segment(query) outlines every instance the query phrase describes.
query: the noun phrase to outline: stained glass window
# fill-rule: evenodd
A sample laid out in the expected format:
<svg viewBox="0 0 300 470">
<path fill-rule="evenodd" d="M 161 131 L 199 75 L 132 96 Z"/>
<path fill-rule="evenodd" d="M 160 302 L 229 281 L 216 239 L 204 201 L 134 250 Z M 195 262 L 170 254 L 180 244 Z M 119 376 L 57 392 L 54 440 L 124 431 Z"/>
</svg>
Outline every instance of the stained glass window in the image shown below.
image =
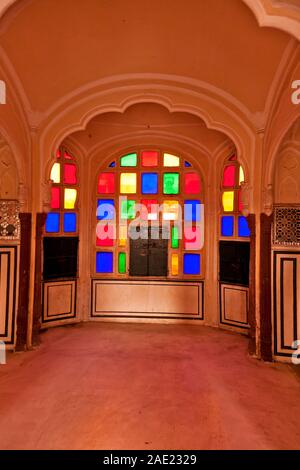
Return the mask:
<svg viewBox="0 0 300 470">
<path fill-rule="evenodd" d="M 96 200 L 97 214 L 94 220 L 97 231 L 94 244 L 94 257 L 95 275 L 128 278 L 135 272 L 135 276 L 148 276 L 152 273 L 165 273 L 151 275 L 175 278 L 191 278 L 204 275 L 203 255 L 204 224 L 204 210 L 202 215 L 201 204 L 203 204 L 203 185 L 198 169 L 189 161 L 175 154 L 149 148 L 124 154 L 99 169 L 97 176 Z M 163 269 L 156 269 L 143 266 L 137 271 L 132 271 L 131 266 L 133 261 L 137 263 L 163 263 Z M 132 259 L 132 233 L 141 234 L 141 241 L 134 242 L 135 250 L 136 261 Z M 144 239 L 143 232 L 150 236 L 150 241 Z M 143 246 L 147 246 L 147 256 L 143 254 Z M 158 232 L 163 240 L 155 239 Z M 160 253 L 161 246 L 165 252 Z"/>
<path fill-rule="evenodd" d="M 78 215 L 77 211 L 78 195 L 78 181 L 76 160 L 69 151 L 61 147 L 56 151 L 56 157 L 57 161 L 53 163 L 50 173 L 50 179 L 52 180 L 51 197 L 51 211 L 47 216 L 45 230 L 46 234 L 64 235 L 69 236 L 78 233 Z"/>
<path fill-rule="evenodd" d="M 243 205 L 241 195 L 241 185 L 245 180 L 245 176 L 243 168 L 238 161 L 236 155 L 232 155 L 225 163 L 221 182 L 222 190 L 221 202 L 222 206 L 222 213 L 220 221 L 220 233 L 221 237 L 239 237 L 243 238 L 250 237 L 250 232 L 246 218 L 241 216 L 243 209 Z"/>
</svg>

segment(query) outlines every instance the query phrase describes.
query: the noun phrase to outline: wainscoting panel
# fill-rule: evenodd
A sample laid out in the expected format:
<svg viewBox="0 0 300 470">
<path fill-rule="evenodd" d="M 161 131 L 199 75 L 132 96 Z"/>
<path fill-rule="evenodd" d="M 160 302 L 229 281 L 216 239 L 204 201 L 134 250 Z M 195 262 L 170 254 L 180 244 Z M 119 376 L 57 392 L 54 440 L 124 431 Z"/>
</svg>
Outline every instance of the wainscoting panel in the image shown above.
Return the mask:
<svg viewBox="0 0 300 470">
<path fill-rule="evenodd" d="M 15 342 L 16 324 L 16 311 L 18 292 L 18 275 L 17 268 L 18 246 L 0 246 L 0 341 L 6 342 L 5 344 L 13 346 Z"/>
<path fill-rule="evenodd" d="M 48 328 L 51 323 L 68 320 L 76 318 L 76 302 L 77 280 L 69 280 L 67 281 L 54 281 L 44 282 L 43 287 L 43 307 L 42 324 L 46 324 Z"/>
<path fill-rule="evenodd" d="M 203 320 L 204 311 L 203 309 L 204 285 L 203 281 L 197 282 L 150 281 L 92 280 L 92 308 L 91 317 L 126 317 L 155 318 L 161 319 L 170 318 Z"/>
<path fill-rule="evenodd" d="M 274 356 L 290 357 L 295 352 L 292 346 L 293 341 L 300 340 L 300 252 L 282 251 L 274 251 L 273 274 L 273 290 L 274 294 L 273 299 L 273 336 Z"/>
<path fill-rule="evenodd" d="M 226 284 L 220 283 L 220 312 L 221 314 L 220 323 L 226 325 L 244 329 L 248 329 L 249 327 L 248 321 L 249 303 L 249 289 L 248 287 L 233 285 Z"/>
</svg>

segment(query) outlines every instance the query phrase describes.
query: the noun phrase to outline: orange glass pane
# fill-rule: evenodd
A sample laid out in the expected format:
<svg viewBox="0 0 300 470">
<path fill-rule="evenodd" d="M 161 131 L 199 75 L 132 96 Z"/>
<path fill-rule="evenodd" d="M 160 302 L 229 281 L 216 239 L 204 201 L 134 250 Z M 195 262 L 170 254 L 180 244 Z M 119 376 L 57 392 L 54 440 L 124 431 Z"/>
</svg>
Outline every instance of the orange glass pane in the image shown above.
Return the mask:
<svg viewBox="0 0 300 470">
<path fill-rule="evenodd" d="M 172 275 L 175 276 L 179 274 L 179 258 L 178 254 L 172 254 L 171 263 L 171 267 Z"/>
<path fill-rule="evenodd" d="M 158 156 L 159 156 L 158 152 L 154 151 L 146 151 L 142 152 L 142 166 L 145 167 L 156 167 L 158 164 Z"/>
</svg>

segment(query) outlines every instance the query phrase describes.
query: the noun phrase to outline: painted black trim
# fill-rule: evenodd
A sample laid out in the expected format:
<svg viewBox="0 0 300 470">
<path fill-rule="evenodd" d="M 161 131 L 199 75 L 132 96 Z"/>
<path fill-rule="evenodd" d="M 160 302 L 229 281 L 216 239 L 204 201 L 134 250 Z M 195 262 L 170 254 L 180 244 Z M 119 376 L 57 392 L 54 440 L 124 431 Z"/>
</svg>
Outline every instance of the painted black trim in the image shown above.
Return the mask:
<svg viewBox="0 0 300 470">
<path fill-rule="evenodd" d="M 69 279 L 64 282 L 60 280 L 43 281 L 42 298 L 42 324 L 47 324 L 60 321 L 65 320 L 76 318 L 77 312 L 77 279 Z M 70 313 L 65 312 L 62 314 L 48 316 L 49 307 L 48 303 L 49 297 L 49 291 L 50 285 L 48 284 L 60 284 L 66 286 L 71 285 L 71 307 L 74 306 L 74 312 L 71 311 Z M 47 295 L 46 316 L 45 314 L 45 286 L 47 290 Z M 74 296 L 73 293 L 73 285 L 74 287 Z M 74 302 L 73 300 L 74 297 Z"/>
<path fill-rule="evenodd" d="M 274 356 L 285 357 L 291 357 L 293 350 L 291 346 L 284 346 L 284 319 L 283 296 L 283 265 L 285 261 L 293 261 L 293 275 L 294 273 L 293 286 L 294 302 L 293 323 L 294 339 L 297 340 L 297 275 L 297 262 L 299 262 L 296 257 L 300 255 L 300 251 L 274 251 L 273 258 L 273 330 L 274 352 Z M 285 349 L 292 352 L 283 352 L 278 350 L 278 342 L 277 338 L 278 334 L 278 318 L 277 303 L 278 287 L 280 295 L 280 348 Z M 279 286 L 277 284 L 277 270 L 278 266 L 277 259 L 280 255 L 288 255 L 286 254 L 296 256 L 293 258 L 280 258 L 280 271 Z"/>
<path fill-rule="evenodd" d="M 15 333 L 16 311 L 16 299 L 17 277 L 18 253 L 18 247 L 14 245 L 10 246 L 6 245 L 4 246 L 0 246 L 0 250 L 8 250 L 6 251 L 0 251 L 0 271 L 1 269 L 1 257 L 4 255 L 8 256 L 7 274 L 6 287 L 6 303 L 5 326 L 5 330 L 3 334 L 0 334 L 0 338 L 4 338 L 8 337 L 9 331 L 9 320 L 10 306 L 10 302 L 12 302 L 11 332 L 10 339 L 7 340 L 3 339 L 4 343 L 8 345 L 13 345 L 15 341 Z M 12 255 L 11 251 L 12 249 L 14 254 L 13 275 L 13 293 L 10 289 L 11 275 L 12 277 L 11 268 L 11 261 Z"/>
<path fill-rule="evenodd" d="M 203 321 L 204 319 L 204 281 L 191 281 L 193 280 L 186 281 L 182 280 L 176 281 L 149 281 L 141 282 L 141 280 L 122 280 L 118 279 L 114 280 L 110 279 L 91 279 L 91 318 L 137 318 L 160 319 L 196 320 Z M 180 286 L 180 284 L 188 284 L 186 283 L 196 284 L 193 286 L 198 288 L 198 314 L 185 314 L 187 315 L 159 312 L 155 312 L 153 315 L 149 312 L 140 312 L 134 313 L 126 311 L 121 315 L 114 314 L 110 311 L 105 312 L 105 311 L 100 314 L 94 314 L 96 310 L 96 306 L 97 292 L 94 296 L 94 286 L 102 282 L 113 285 L 125 283 L 131 285 L 146 285 L 171 286 L 184 287 L 184 285 Z M 202 287 L 200 297 L 200 283 Z M 200 304 L 202 308 L 202 315 L 200 311 Z"/>
<path fill-rule="evenodd" d="M 220 319 L 220 324 L 240 328 L 248 331 L 250 327 L 249 322 L 249 288 L 245 286 L 231 284 L 220 282 L 219 285 L 219 297 Z M 233 288 L 230 290 L 236 290 L 241 291 L 246 293 L 247 309 L 247 323 L 226 319 L 225 302 L 225 290 L 230 288 L 225 286 L 230 286 Z M 236 287 L 243 287 L 243 289 L 236 289 Z M 222 290 L 223 285 L 224 288 L 222 293 Z M 222 314 L 224 309 L 224 315 Z"/>
</svg>

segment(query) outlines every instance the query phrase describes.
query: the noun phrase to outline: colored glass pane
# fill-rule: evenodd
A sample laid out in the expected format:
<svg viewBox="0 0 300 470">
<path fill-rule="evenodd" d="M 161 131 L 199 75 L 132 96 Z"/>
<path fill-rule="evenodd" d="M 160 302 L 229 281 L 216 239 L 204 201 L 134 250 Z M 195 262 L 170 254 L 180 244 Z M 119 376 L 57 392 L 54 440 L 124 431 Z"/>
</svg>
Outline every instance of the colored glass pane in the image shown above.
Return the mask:
<svg viewBox="0 0 300 470">
<path fill-rule="evenodd" d="M 157 220 L 158 206 L 158 201 L 156 200 L 145 199 L 141 200 L 141 202 L 142 207 L 143 206 L 141 210 L 140 217 L 143 220 Z"/>
<path fill-rule="evenodd" d="M 185 166 L 185 167 L 189 168 L 189 167 L 193 166 L 187 161 L 186 160 L 184 164 Z"/>
<path fill-rule="evenodd" d="M 144 151 L 141 156 L 142 160 L 142 166 L 145 167 L 154 167 L 158 166 L 158 152 L 154 151 Z"/>
<path fill-rule="evenodd" d="M 46 223 L 46 232 L 49 233 L 55 233 L 59 232 L 60 226 L 60 215 L 61 214 L 52 212 L 52 213 L 47 214 Z"/>
<path fill-rule="evenodd" d="M 137 155 L 136 153 L 132 153 L 125 156 L 121 157 L 121 167 L 136 167 L 137 165 Z"/>
<path fill-rule="evenodd" d="M 200 228 L 198 227 L 185 227 L 184 230 L 184 248 L 187 250 L 199 250 L 201 241 L 200 234 Z"/>
<path fill-rule="evenodd" d="M 121 201 L 121 218 L 125 220 L 131 220 L 135 218 L 135 201 L 133 200 L 125 200 Z"/>
<path fill-rule="evenodd" d="M 186 200 L 184 206 L 184 217 L 185 221 L 190 222 L 196 222 L 200 221 L 201 215 L 201 201 L 199 200 Z"/>
<path fill-rule="evenodd" d="M 121 173 L 120 180 L 120 192 L 123 194 L 135 194 L 137 189 L 137 177 L 136 173 Z"/>
<path fill-rule="evenodd" d="M 77 196 L 77 190 L 75 189 L 66 188 L 64 191 L 64 208 L 67 209 L 74 209 L 75 207 Z"/>
<path fill-rule="evenodd" d="M 250 231 L 246 217 L 242 216 L 239 216 L 238 221 L 238 236 L 241 237 L 250 237 Z"/>
<path fill-rule="evenodd" d="M 77 182 L 76 170 L 76 166 L 73 164 L 65 164 L 64 167 L 64 183 L 67 184 L 76 184 Z"/>
<path fill-rule="evenodd" d="M 163 190 L 164 194 L 169 195 L 175 195 L 179 194 L 179 173 L 165 173 L 164 175 Z"/>
<path fill-rule="evenodd" d="M 142 173 L 142 193 L 145 194 L 157 194 L 158 190 L 158 174 L 156 173 Z"/>
<path fill-rule="evenodd" d="M 164 156 L 164 167 L 179 167 L 180 165 L 180 161 L 179 157 L 169 154 L 165 153 Z"/>
<path fill-rule="evenodd" d="M 64 213 L 63 220 L 64 232 L 67 233 L 75 233 L 77 230 L 77 217 L 76 213 Z"/>
<path fill-rule="evenodd" d="M 114 161 L 110 163 L 109 166 L 111 168 L 115 168 L 116 166 L 116 162 Z"/>
<path fill-rule="evenodd" d="M 224 212 L 233 212 L 234 210 L 234 191 L 225 191 L 223 194 L 222 198 L 223 208 Z"/>
<path fill-rule="evenodd" d="M 175 276 L 179 274 L 179 258 L 177 254 L 172 254 L 171 261 L 171 267 L 172 275 Z"/>
<path fill-rule="evenodd" d="M 60 207 L 60 188 L 56 187 L 52 187 L 51 190 L 51 208 L 54 209 L 59 209 Z"/>
<path fill-rule="evenodd" d="M 236 161 L 237 160 L 237 156 L 235 155 L 234 155 L 230 157 L 229 160 L 230 161 Z"/>
<path fill-rule="evenodd" d="M 58 149 L 56 153 L 56 158 L 59 158 L 57 159 L 61 158 L 61 151 Z"/>
<path fill-rule="evenodd" d="M 243 168 L 244 167 L 240 166 L 239 173 L 239 185 L 245 181 L 245 177 Z"/>
<path fill-rule="evenodd" d="M 99 273 L 113 273 L 113 253 L 109 252 L 97 252 L 96 255 L 96 272 Z"/>
<path fill-rule="evenodd" d="M 51 172 L 50 178 L 53 182 L 54 183 L 59 184 L 60 182 L 60 163 L 54 163 L 52 167 Z"/>
<path fill-rule="evenodd" d="M 179 206 L 178 201 L 164 201 L 163 206 L 163 219 L 166 221 L 170 221 L 179 219 L 178 218 Z"/>
<path fill-rule="evenodd" d="M 234 187 L 235 185 L 235 173 L 236 167 L 235 165 L 232 165 L 225 167 L 224 171 L 223 180 L 223 187 Z"/>
<path fill-rule="evenodd" d="M 118 264 L 118 269 L 120 274 L 125 274 L 126 272 L 126 254 L 124 253 L 119 253 Z"/>
<path fill-rule="evenodd" d="M 221 221 L 221 235 L 225 237 L 233 236 L 234 232 L 234 216 L 222 216 Z"/>
<path fill-rule="evenodd" d="M 201 258 L 199 254 L 184 254 L 184 274 L 189 275 L 199 275 L 201 272 Z"/>
<path fill-rule="evenodd" d="M 184 176 L 184 190 L 186 194 L 199 194 L 201 190 L 200 178 L 198 174 L 196 173 L 186 173 Z"/>
<path fill-rule="evenodd" d="M 172 236 L 171 245 L 173 249 L 178 249 L 179 247 L 179 232 L 178 227 L 172 227 Z"/>
<path fill-rule="evenodd" d="M 115 234 L 115 230 L 114 225 L 105 223 L 106 222 L 99 222 L 97 225 L 96 234 L 97 236 L 96 241 L 96 245 L 102 247 L 112 247 L 114 244 Z"/>
<path fill-rule="evenodd" d="M 128 230 L 127 226 L 121 225 L 119 227 L 119 246 L 124 247 L 126 246 L 127 238 L 127 234 Z"/>
<path fill-rule="evenodd" d="M 97 219 L 100 220 L 114 220 L 115 216 L 114 200 L 112 199 L 99 199 L 98 201 L 97 214 Z"/>
<path fill-rule="evenodd" d="M 115 190 L 115 174 L 113 173 L 100 173 L 99 177 L 98 178 L 98 193 L 101 194 L 114 194 Z"/>
<path fill-rule="evenodd" d="M 238 208 L 239 212 L 242 212 L 243 210 L 243 206 L 241 194 L 241 191 L 238 191 Z"/>
</svg>

